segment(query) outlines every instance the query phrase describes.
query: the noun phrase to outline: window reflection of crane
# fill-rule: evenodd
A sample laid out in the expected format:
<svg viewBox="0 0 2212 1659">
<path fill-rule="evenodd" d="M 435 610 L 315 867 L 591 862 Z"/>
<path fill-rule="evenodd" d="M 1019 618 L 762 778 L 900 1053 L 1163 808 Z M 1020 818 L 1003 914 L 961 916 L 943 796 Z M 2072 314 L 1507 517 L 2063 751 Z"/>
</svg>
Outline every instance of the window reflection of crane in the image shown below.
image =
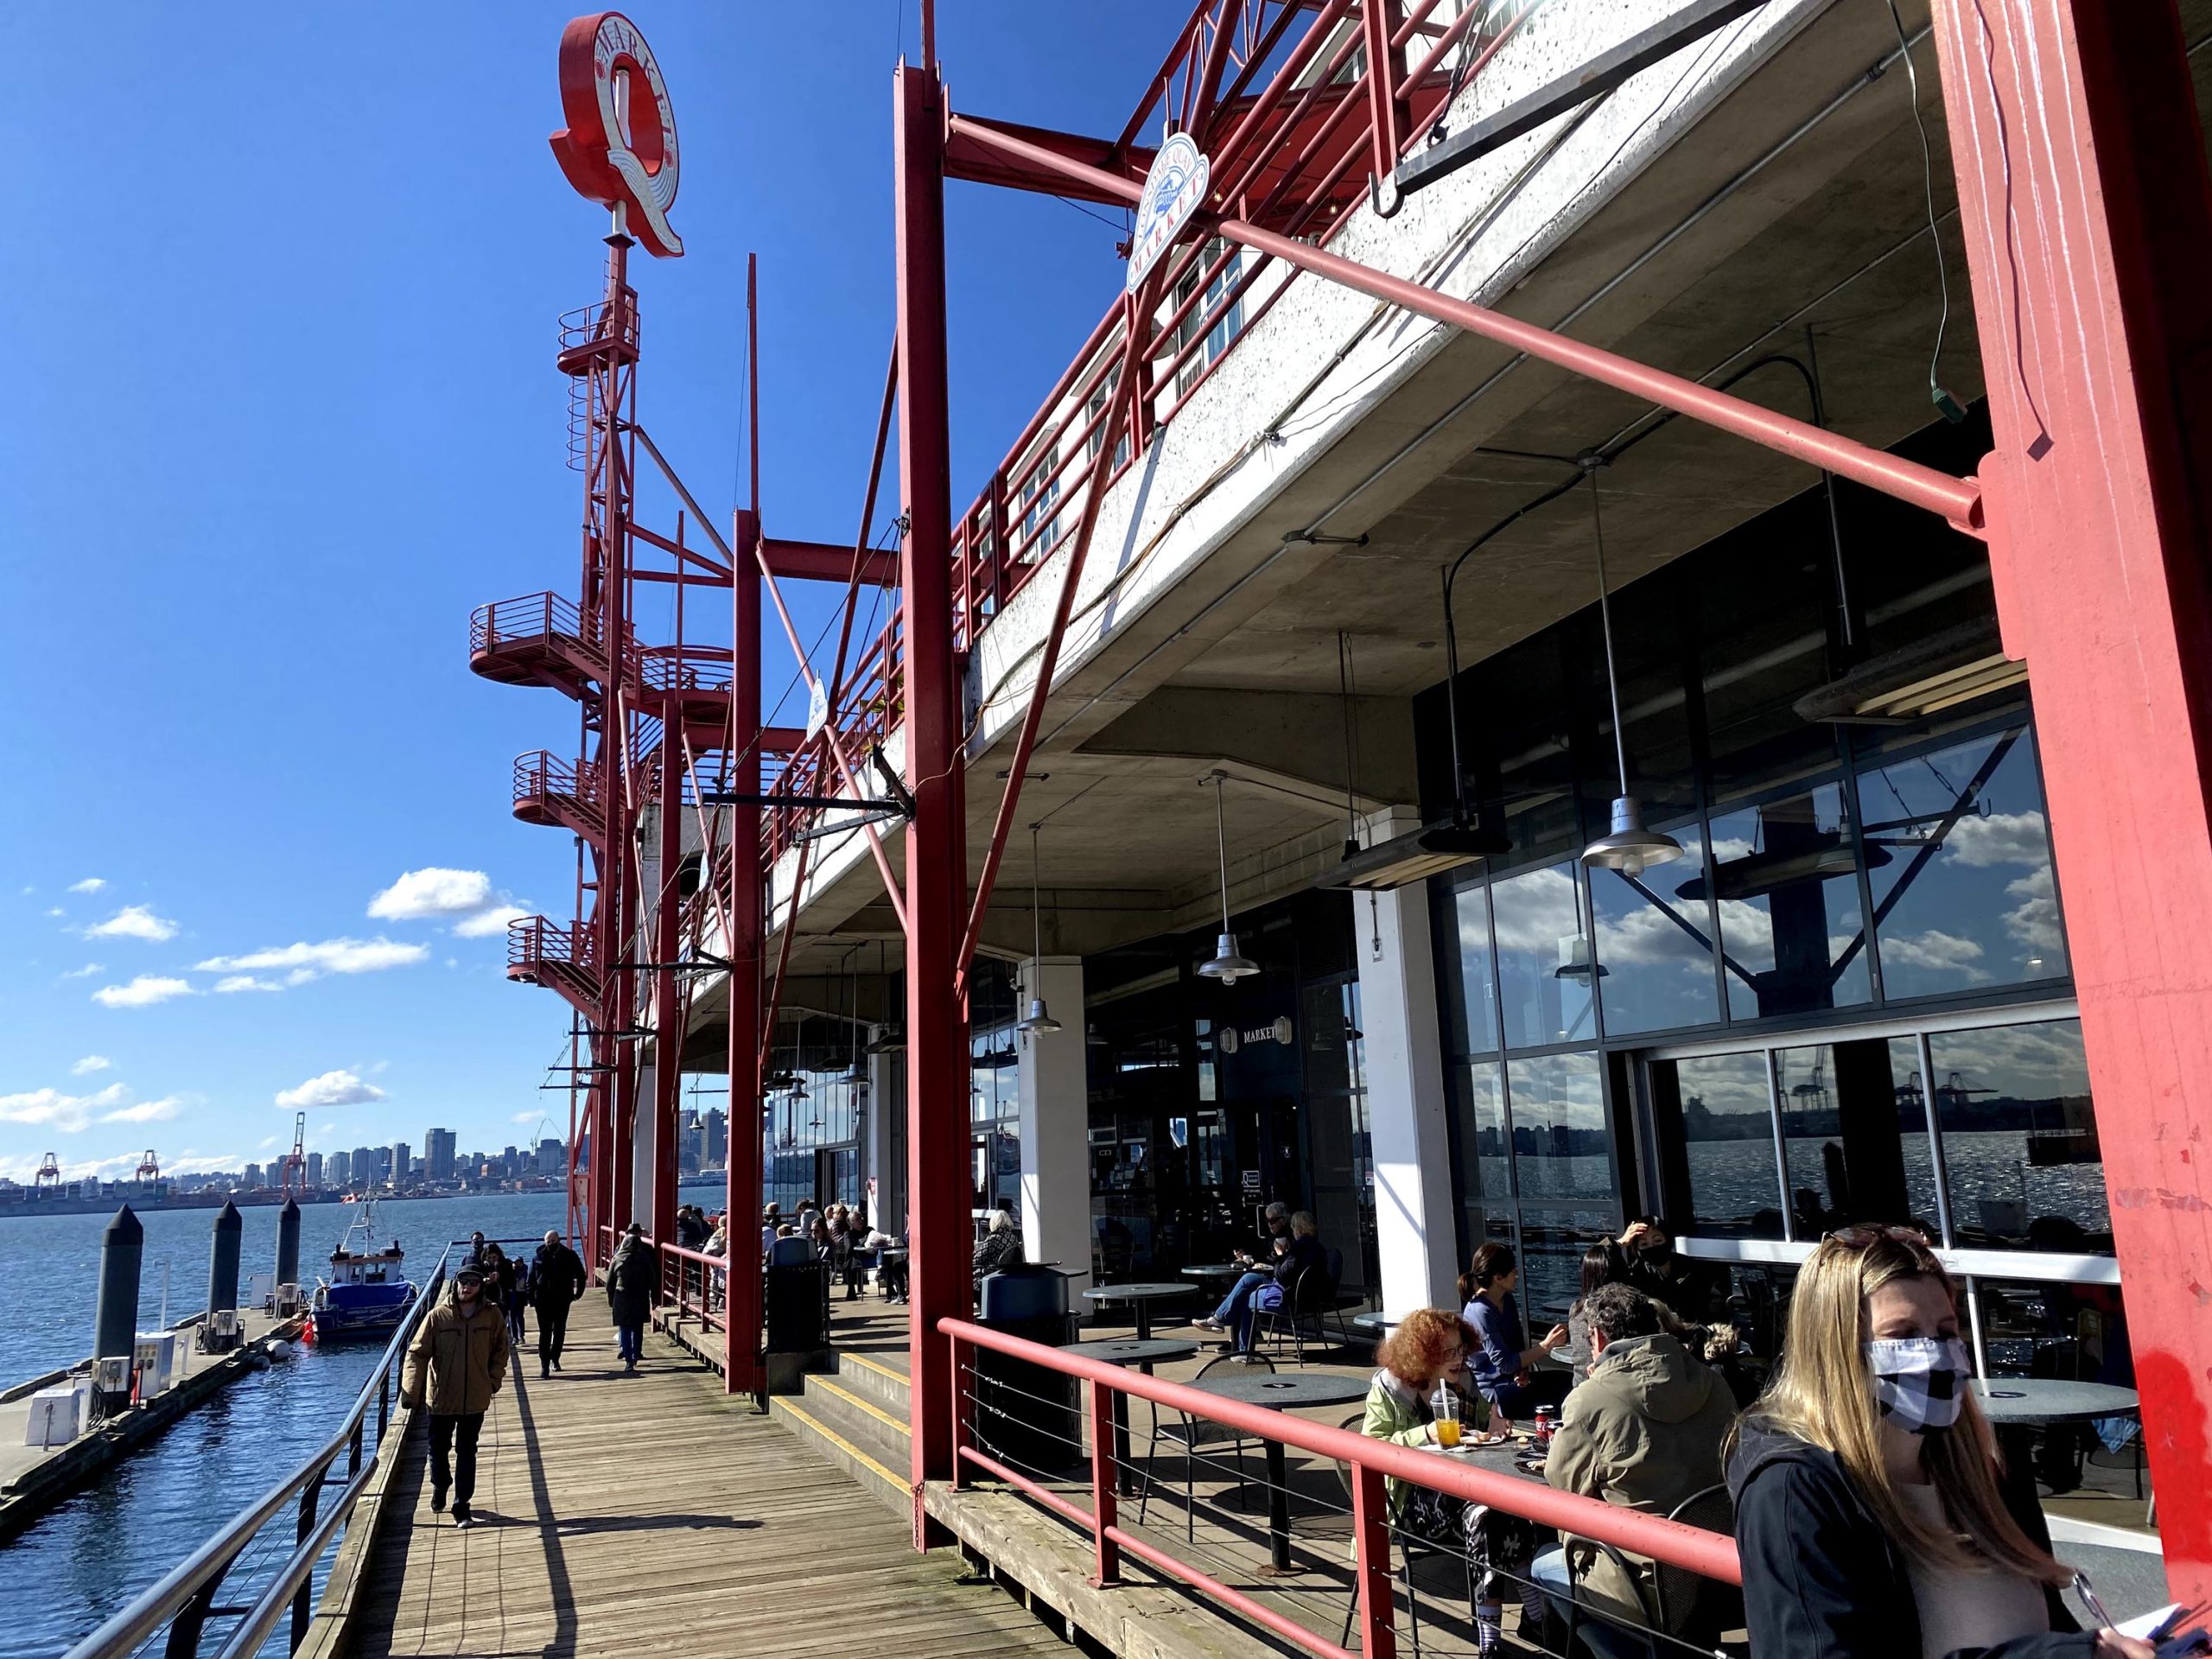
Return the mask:
<svg viewBox="0 0 2212 1659">
<path fill-rule="evenodd" d="M 1946 1081 L 1935 1090 L 1935 1100 L 1939 1119 L 1948 1111 L 1963 1107 L 1972 1096 L 1996 1094 L 1995 1088 L 1967 1086 L 1961 1071 L 1954 1071 L 1948 1074 Z"/>
<path fill-rule="evenodd" d="M 1827 1049 L 1816 1048 L 1809 1077 L 1790 1087 L 1789 1092 L 1800 1110 L 1827 1111 L 1833 1103 L 1825 1078 L 1825 1070 Z"/>
</svg>

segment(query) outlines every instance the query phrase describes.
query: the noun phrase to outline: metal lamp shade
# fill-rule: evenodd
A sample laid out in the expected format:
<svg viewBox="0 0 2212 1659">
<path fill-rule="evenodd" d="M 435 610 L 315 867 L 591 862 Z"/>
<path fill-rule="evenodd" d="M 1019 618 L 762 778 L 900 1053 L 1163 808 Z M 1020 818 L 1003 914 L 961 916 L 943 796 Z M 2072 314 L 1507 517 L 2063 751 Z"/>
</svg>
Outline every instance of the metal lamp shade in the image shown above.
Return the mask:
<svg viewBox="0 0 2212 1659">
<path fill-rule="evenodd" d="M 1027 1017 L 1017 1024 L 1015 1030 L 1027 1034 L 1044 1034 L 1059 1032 L 1065 1027 L 1049 1014 L 1045 999 L 1039 997 L 1030 999 Z"/>
<path fill-rule="evenodd" d="M 1671 836 L 1649 830 L 1643 824 L 1639 804 L 1632 796 L 1624 795 L 1612 801 L 1611 833 L 1589 844 L 1580 855 L 1580 861 L 1587 867 L 1611 868 L 1630 876 L 1640 874 L 1646 868 L 1683 857 L 1685 849 Z"/>
<path fill-rule="evenodd" d="M 864 1046 L 863 1052 L 870 1056 L 901 1051 L 906 1045 L 901 1029 L 897 1024 L 887 1024 L 880 1029 L 877 1034 Z"/>
<path fill-rule="evenodd" d="M 1201 976 L 1217 979 L 1225 983 L 1232 983 L 1239 979 L 1255 975 L 1260 971 L 1258 965 L 1241 954 L 1236 935 L 1231 931 L 1224 931 L 1218 936 L 1217 951 L 1214 957 L 1201 964 L 1197 970 Z"/>
</svg>

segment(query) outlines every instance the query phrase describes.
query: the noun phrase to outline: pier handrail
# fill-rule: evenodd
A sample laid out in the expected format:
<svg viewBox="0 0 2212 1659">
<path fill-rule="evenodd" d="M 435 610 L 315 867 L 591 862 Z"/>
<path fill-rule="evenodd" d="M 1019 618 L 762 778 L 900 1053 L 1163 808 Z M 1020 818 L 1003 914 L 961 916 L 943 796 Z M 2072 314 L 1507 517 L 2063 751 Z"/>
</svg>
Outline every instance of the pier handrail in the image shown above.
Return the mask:
<svg viewBox="0 0 2212 1659">
<path fill-rule="evenodd" d="M 223 1653 L 254 1652 L 281 1618 L 287 1601 L 294 1605 L 293 1649 L 304 1637 L 313 1565 L 365 1490 L 372 1469 L 363 1459 L 363 1431 L 371 1406 L 377 1408 L 378 1447 L 388 1432 L 398 1368 L 410 1342 L 443 1288 L 453 1246 L 448 1245 L 335 1433 L 294 1471 L 240 1511 L 172 1570 L 67 1650 L 62 1659 L 118 1659 L 135 1651 L 168 1624 L 167 1659 L 186 1659 L 198 1652 L 200 1633 L 225 1576 L 251 1541 L 295 1499 L 300 1507 L 297 1548 L 245 1615 Z M 326 1512 L 319 1503 L 329 1469 L 342 1453 L 349 1455 L 346 1483 Z M 250 1645 L 239 1643 L 256 1625 L 260 1630 Z"/>
<path fill-rule="evenodd" d="M 1352 1491 L 1356 1582 L 1364 1654 L 1393 1651 L 1387 1479 L 1408 1482 L 1640 1555 L 1723 1584 L 1741 1586 L 1741 1565 L 1733 1537 L 1510 1476 L 1237 1401 L 999 1332 L 963 1319 L 941 1318 L 935 1331 L 950 1340 L 956 1379 L 970 1369 L 973 1350 L 988 1350 L 1085 1382 L 1092 1443 L 1089 1511 L 974 1445 L 967 1411 L 956 1409 L 953 1487 L 958 1490 L 976 1470 L 1001 1481 L 1093 1538 L 1098 1585 L 1118 1584 L 1120 1555 L 1128 1554 L 1320 1659 L 1353 1659 L 1351 1653 L 1117 1522 L 1111 1395 L 1119 1394 L 1224 1425 L 1246 1439 L 1281 1443 L 1344 1465 Z"/>
</svg>

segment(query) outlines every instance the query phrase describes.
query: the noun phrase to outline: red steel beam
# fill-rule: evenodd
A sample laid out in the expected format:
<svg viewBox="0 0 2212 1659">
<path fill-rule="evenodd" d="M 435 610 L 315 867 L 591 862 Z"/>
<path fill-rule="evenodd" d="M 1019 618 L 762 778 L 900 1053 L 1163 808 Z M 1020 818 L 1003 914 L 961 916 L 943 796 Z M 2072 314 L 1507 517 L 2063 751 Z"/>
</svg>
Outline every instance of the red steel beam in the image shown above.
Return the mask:
<svg viewBox="0 0 2212 1659">
<path fill-rule="evenodd" d="M 947 138 L 944 152 L 945 176 L 967 181 L 1046 192 L 1108 205 L 1121 206 L 1123 197 L 1090 183 L 1058 180 L 1013 155 L 956 132 Z M 1156 151 L 1146 146 L 1123 147 L 1087 137 L 1017 123 L 969 118 L 970 127 L 985 127 L 1090 167 L 1141 182 Z"/>
<path fill-rule="evenodd" d="M 2203 272 L 2212 267 L 2212 191 L 2181 22 L 2172 4 L 2080 0 L 1936 0 L 1932 18 L 1996 448 L 1983 462 L 1995 598 L 2006 652 L 2030 664 L 2037 744 L 2123 1292 L 2170 1595 L 2188 1605 L 2212 1598 L 2212 516 L 2202 491 L 2212 473 L 2212 317 L 2203 303 Z"/>
<path fill-rule="evenodd" d="M 895 587 L 899 578 L 897 555 L 863 548 L 857 555 L 852 547 L 838 544 L 768 538 L 762 544 L 762 556 L 767 569 L 779 579 L 824 581 L 845 584 L 853 582 L 856 568 L 860 583 L 880 587 Z"/>
<path fill-rule="evenodd" d="M 1866 486 L 1937 514 L 1967 534 L 1983 535 L 1981 487 L 1978 480 L 1959 479 L 1681 377 L 1427 288 L 1233 218 L 1202 213 L 1192 221 L 1237 243 L 1404 309 L 1452 325 Z M 954 114 L 950 126 L 980 143 L 1004 148 L 1049 172 L 1121 193 L 1121 200 L 1135 204 L 1142 188 Z"/>
<path fill-rule="evenodd" d="M 972 1305 L 969 1149 L 969 1052 L 966 1007 L 953 988 L 966 894 L 963 715 L 955 664 L 944 210 L 944 96 L 932 65 L 901 67 L 893 80 L 893 151 L 899 477 L 906 528 L 902 547 L 906 614 L 906 776 L 918 810 L 905 832 L 910 1264 L 911 1475 L 914 1543 L 923 1548 L 948 1541 L 923 1505 L 925 1483 L 954 1478 L 957 1379 L 936 1321 L 966 1315 Z"/>
<path fill-rule="evenodd" d="M 859 527 L 856 531 L 853 555 L 857 560 L 868 552 L 895 404 L 898 380 L 898 352 L 895 340 L 889 358 Z M 849 584 L 830 683 L 827 705 L 833 719 L 845 688 L 851 637 L 857 607 L 858 583 Z M 895 572 L 898 556 L 889 555 Z"/>
<path fill-rule="evenodd" d="M 754 1256 L 744 1248 L 761 1209 L 763 1190 L 760 1075 L 758 1060 L 764 938 L 765 876 L 760 854 L 760 806 L 739 803 L 719 810 L 713 819 L 726 823 L 729 832 L 730 907 L 725 925 L 727 953 L 732 966 L 728 975 L 726 1215 L 733 1262 L 749 1267 Z M 732 616 L 734 663 L 727 750 L 742 758 L 761 733 L 762 622 L 759 574 L 752 560 L 734 561 Z M 729 1275 L 723 1343 L 723 1376 L 726 1393 L 766 1395 L 760 1362 L 763 1287 L 760 1273 L 744 1270 Z M 741 761 L 732 787 L 750 793 L 745 783 L 757 779 L 757 763 Z"/>
<path fill-rule="evenodd" d="M 1138 294 L 1125 301 L 1125 336 L 1120 375 L 1109 384 L 1097 453 L 1092 462 L 1082 512 L 1014 753 L 955 966 L 956 982 L 960 995 L 967 995 L 967 975 L 980 938 L 1052 683 L 1067 624 L 1136 384 L 1135 368 L 1147 346 L 1143 322 L 1156 302 L 1156 281 L 1147 277 Z"/>
</svg>

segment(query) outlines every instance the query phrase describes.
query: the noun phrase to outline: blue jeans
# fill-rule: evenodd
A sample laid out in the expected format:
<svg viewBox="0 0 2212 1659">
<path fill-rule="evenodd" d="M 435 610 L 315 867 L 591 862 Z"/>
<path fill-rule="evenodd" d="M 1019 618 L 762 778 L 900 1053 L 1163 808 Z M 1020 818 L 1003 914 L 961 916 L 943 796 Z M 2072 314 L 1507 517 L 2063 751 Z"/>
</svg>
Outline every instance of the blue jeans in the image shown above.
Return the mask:
<svg viewBox="0 0 2212 1659">
<path fill-rule="evenodd" d="M 1212 1314 L 1214 1319 L 1240 1332 L 1248 1321 L 1247 1308 L 1253 1294 L 1262 1285 L 1272 1281 L 1272 1274 L 1256 1269 L 1247 1269 L 1238 1279 Z"/>
<path fill-rule="evenodd" d="M 634 1363 L 642 1359 L 642 1325 L 624 1325 L 618 1326 L 620 1357 L 626 1364 Z"/>
<path fill-rule="evenodd" d="M 1577 1635 L 1597 1659 L 1649 1659 L 1654 1649 L 1648 1642 L 1584 1609 L 1576 1627 Z M 1573 1586 L 1566 1552 L 1562 1547 L 1553 1547 L 1536 1554 L 1529 1572 L 1531 1579 L 1542 1589 L 1559 1618 L 1564 1623 L 1569 1617 L 1569 1593 Z"/>
</svg>

